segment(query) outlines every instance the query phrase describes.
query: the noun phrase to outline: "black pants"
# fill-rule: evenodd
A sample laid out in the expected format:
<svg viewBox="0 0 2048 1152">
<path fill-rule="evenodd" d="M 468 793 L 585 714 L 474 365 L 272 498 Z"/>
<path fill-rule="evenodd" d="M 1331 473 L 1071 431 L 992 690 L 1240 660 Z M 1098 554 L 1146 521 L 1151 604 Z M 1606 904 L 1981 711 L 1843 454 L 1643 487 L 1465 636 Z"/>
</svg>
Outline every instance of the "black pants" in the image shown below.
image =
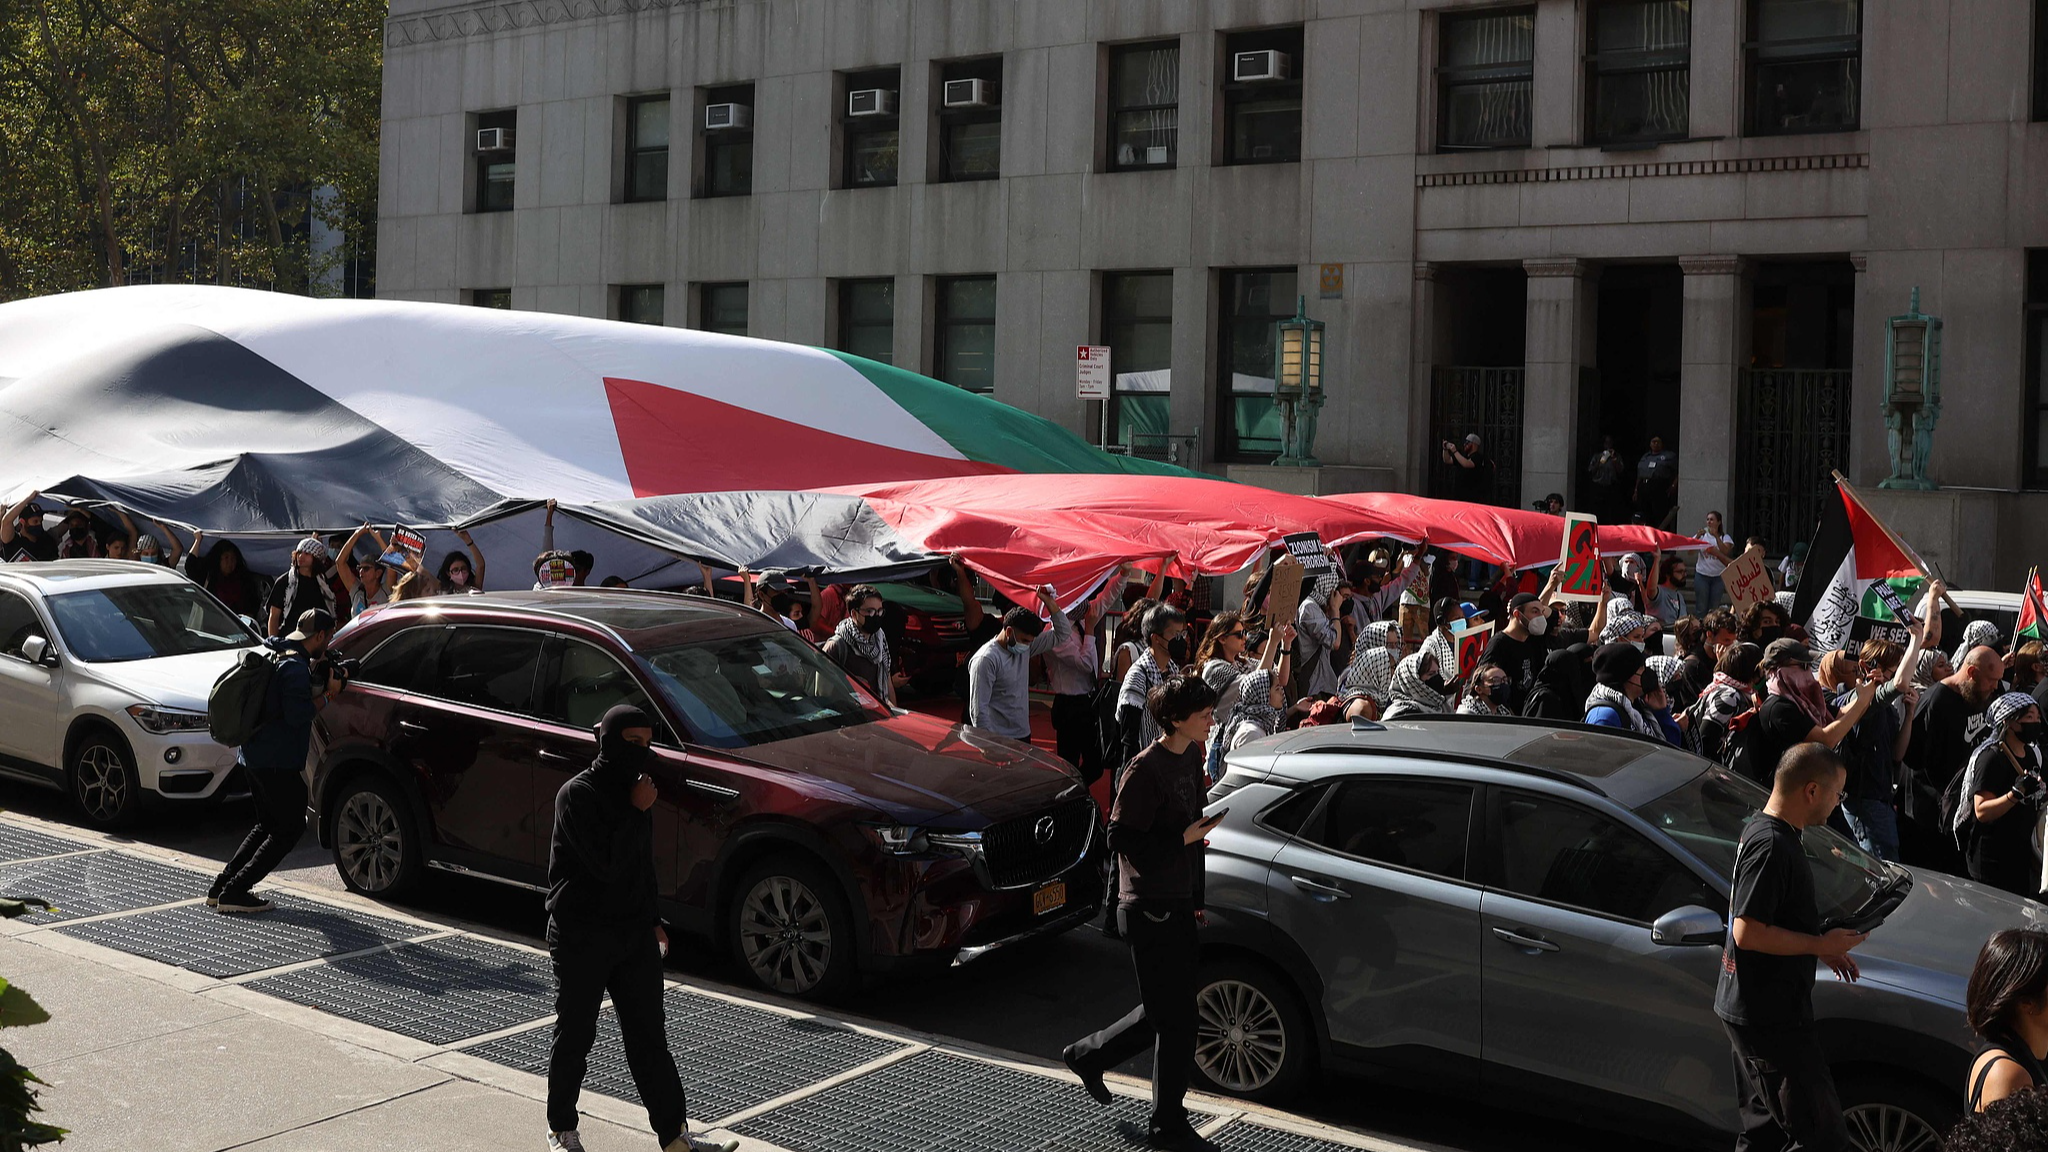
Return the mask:
<svg viewBox="0 0 2048 1152">
<path fill-rule="evenodd" d="M 219 893 L 247 894 L 270 873 L 296 845 L 305 828 L 308 791 L 303 775 L 298 769 L 248 767 L 246 771 L 259 819 L 214 883 Z"/>
<path fill-rule="evenodd" d="M 1849 1146 L 1840 1101 L 1814 1026 L 1755 1027 L 1723 1023 L 1732 1043 L 1741 1127 L 1735 1152 L 1839 1152 Z"/>
<path fill-rule="evenodd" d="M 1131 950 L 1142 1004 L 1104 1030 L 1080 1040 L 1072 1048 L 1076 1063 L 1090 1071 L 1107 1071 L 1143 1052 L 1149 1045 L 1153 1050 L 1153 1109 L 1150 1122 L 1153 1131 L 1176 1131 L 1190 1125 L 1183 1103 L 1192 1070 L 1197 1036 L 1196 975 L 1200 956 L 1197 929 L 1191 908 L 1147 909 L 1141 904 L 1119 909 L 1119 919 Z"/>
<path fill-rule="evenodd" d="M 1051 720 L 1055 733 L 1057 754 L 1082 772 L 1083 780 L 1091 786 L 1103 773 L 1102 741 L 1092 695 L 1059 695 L 1054 697 L 1051 708 Z"/>
<path fill-rule="evenodd" d="M 657 1139 L 664 1147 L 682 1133 L 685 1122 L 685 1095 L 666 1039 L 661 955 L 651 927 L 626 930 L 565 927 L 550 921 L 548 932 L 553 967 L 557 981 L 556 1018 L 548 1071 L 547 1121 L 551 1132 L 569 1131 L 578 1128 L 578 1101 L 603 997 L 610 993 L 628 1065 Z"/>
</svg>

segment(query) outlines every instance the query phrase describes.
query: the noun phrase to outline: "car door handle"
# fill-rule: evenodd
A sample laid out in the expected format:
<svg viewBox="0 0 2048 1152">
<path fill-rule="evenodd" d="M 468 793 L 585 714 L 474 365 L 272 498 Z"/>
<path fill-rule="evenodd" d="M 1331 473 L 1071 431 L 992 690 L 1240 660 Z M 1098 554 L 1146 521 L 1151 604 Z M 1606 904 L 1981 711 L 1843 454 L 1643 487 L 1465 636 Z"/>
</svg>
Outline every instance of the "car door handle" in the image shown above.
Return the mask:
<svg viewBox="0 0 2048 1152">
<path fill-rule="evenodd" d="M 407 720 L 401 720 L 397 722 L 401 730 L 414 733 L 425 733 L 429 730 L 427 726 L 418 722 Z"/>
<path fill-rule="evenodd" d="M 1507 928 L 1495 927 L 1491 932 L 1498 938 L 1519 948 L 1545 952 L 1559 952 L 1559 946 L 1552 942 Z"/>
<path fill-rule="evenodd" d="M 1300 875 L 1292 875 L 1290 878 L 1293 884 L 1306 891 L 1322 896 L 1343 899 L 1349 899 L 1351 894 L 1341 887 Z"/>
<path fill-rule="evenodd" d="M 570 756 L 547 749 L 541 749 L 538 753 L 539 759 L 568 763 L 574 763 L 579 762 Z"/>
</svg>

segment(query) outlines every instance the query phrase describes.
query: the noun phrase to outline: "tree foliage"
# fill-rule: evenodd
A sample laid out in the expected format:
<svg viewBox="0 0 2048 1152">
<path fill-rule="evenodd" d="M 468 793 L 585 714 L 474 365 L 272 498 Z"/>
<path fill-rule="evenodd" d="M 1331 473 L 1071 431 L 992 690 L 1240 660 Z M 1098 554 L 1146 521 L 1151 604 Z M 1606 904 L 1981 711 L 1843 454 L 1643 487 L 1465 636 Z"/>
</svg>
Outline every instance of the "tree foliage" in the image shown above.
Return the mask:
<svg viewBox="0 0 2048 1152">
<path fill-rule="evenodd" d="M 346 225 L 375 219 L 383 0 L 0 0 L 0 299 L 90 287 L 163 281 L 242 284 L 299 292 L 331 276 L 333 263 L 354 253 L 318 254 L 310 240 L 313 222 L 348 231 L 351 247 L 366 238 Z"/>
<path fill-rule="evenodd" d="M 0 1152 L 22 1152 L 27 1148 L 61 1141 L 69 1131 L 34 1119 L 34 1114 L 42 1110 L 34 1086 L 45 1083 L 4 1049 L 0 1049 Z M 0 1028 L 26 1026 L 48 1022 L 49 1014 L 25 991 L 0 978 Z M 16 918 L 31 912 L 55 910 L 51 904 L 37 897 L 0 898 L 0 918 Z"/>
</svg>

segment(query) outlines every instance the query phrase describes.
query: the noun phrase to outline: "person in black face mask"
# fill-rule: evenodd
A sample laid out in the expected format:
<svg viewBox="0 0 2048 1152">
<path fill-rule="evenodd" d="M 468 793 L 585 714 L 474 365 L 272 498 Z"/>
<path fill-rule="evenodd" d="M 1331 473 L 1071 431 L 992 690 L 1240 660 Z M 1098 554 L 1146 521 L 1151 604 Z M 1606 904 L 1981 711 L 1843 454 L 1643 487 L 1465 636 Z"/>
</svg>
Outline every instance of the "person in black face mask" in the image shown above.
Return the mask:
<svg viewBox="0 0 2048 1152">
<path fill-rule="evenodd" d="M 606 713 L 597 728 L 599 752 L 591 767 L 571 778 L 557 793 L 550 852 L 547 939 L 557 983 L 556 1020 L 548 1070 L 548 1148 L 557 1152 L 581 1152 L 577 1104 L 603 996 L 611 997 L 628 1063 L 652 1127 L 665 1152 L 733 1152 L 738 1142 L 698 1138 L 687 1133 L 684 1091 L 665 1034 L 662 967 L 669 941 L 659 913 L 650 811 L 658 795 L 652 775 L 654 721 L 636 706 L 618 705 Z"/>
<path fill-rule="evenodd" d="M 822 647 L 823 653 L 848 672 L 860 678 L 887 703 L 894 704 L 896 690 L 909 681 L 909 675 L 894 670 L 892 653 L 884 626 L 884 599 L 875 587 L 863 584 L 855 587 L 846 597 L 847 616 L 840 620 L 833 634 Z"/>
<path fill-rule="evenodd" d="M 1771 642 L 1790 635 L 1786 613 L 1773 601 L 1763 601 L 1753 605 L 1743 616 L 1741 638 L 1760 647 L 1768 647 Z"/>
</svg>

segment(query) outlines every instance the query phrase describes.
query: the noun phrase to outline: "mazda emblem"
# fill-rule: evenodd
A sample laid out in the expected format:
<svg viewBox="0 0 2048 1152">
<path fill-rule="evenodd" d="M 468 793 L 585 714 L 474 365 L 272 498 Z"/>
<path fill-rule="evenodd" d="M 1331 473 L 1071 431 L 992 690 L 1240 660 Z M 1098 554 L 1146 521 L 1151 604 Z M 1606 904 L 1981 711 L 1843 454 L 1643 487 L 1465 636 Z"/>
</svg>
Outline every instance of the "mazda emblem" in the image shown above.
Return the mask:
<svg viewBox="0 0 2048 1152">
<path fill-rule="evenodd" d="M 1034 826 L 1034 839 L 1040 845 L 1044 845 L 1050 842 L 1054 834 L 1055 828 L 1055 822 L 1053 816 L 1047 815 L 1038 819 Z"/>
</svg>

